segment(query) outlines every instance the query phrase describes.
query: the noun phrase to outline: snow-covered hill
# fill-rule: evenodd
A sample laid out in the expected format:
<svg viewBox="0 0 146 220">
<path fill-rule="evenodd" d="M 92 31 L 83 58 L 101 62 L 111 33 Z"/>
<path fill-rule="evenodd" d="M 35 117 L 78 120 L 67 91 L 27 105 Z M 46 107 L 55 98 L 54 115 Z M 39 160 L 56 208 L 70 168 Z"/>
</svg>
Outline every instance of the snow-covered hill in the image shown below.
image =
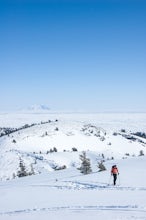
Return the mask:
<svg viewBox="0 0 146 220">
<path fill-rule="evenodd" d="M 44 170 L 51 172 L 57 169 L 65 168 L 80 167 L 80 161 L 79 156 L 83 150 L 87 152 L 93 166 L 97 166 L 97 162 L 102 160 L 125 159 L 125 158 L 138 156 L 141 154 L 146 154 L 146 142 L 144 120 L 146 120 L 145 114 L 124 115 L 108 114 L 59 114 L 55 114 L 41 114 L 36 116 L 35 114 L 13 114 L 13 118 L 11 114 L 0 115 L 0 148 L 1 152 L 0 157 L 0 177 L 2 180 L 16 178 L 20 170 L 20 164 L 24 165 L 27 174 L 36 174 L 40 173 Z"/>
</svg>

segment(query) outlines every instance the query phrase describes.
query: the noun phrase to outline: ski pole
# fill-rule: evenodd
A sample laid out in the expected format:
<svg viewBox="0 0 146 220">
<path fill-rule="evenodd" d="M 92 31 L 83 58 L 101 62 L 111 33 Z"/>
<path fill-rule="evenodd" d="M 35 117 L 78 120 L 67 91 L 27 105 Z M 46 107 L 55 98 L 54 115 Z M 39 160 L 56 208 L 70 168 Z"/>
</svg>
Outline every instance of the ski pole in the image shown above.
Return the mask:
<svg viewBox="0 0 146 220">
<path fill-rule="evenodd" d="M 120 177 L 118 173 L 118 180 L 120 186 Z"/>
</svg>

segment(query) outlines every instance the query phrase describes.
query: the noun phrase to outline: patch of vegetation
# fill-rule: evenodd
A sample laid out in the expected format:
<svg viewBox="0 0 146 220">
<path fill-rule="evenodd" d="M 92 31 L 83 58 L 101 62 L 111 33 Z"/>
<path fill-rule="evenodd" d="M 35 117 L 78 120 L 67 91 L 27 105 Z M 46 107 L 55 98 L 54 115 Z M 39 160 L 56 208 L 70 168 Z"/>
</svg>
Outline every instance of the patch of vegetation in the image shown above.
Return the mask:
<svg viewBox="0 0 146 220">
<path fill-rule="evenodd" d="M 142 132 L 135 132 L 137 133 L 132 133 L 132 134 L 142 138 L 145 138 L 146 140 L 146 133 Z"/>
<path fill-rule="evenodd" d="M 98 163 L 99 172 L 107 170 L 106 169 L 106 168 L 104 164 L 103 165 L 103 161 L 99 162 Z"/>
</svg>

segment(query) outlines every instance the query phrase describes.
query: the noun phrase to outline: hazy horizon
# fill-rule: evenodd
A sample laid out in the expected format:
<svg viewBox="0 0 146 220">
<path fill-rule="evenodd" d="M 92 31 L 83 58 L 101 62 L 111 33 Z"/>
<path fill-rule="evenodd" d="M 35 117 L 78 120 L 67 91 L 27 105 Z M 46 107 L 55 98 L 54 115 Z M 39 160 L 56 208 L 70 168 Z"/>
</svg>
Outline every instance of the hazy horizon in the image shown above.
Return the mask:
<svg viewBox="0 0 146 220">
<path fill-rule="evenodd" d="M 145 115 L 146 111 L 142 111 L 120 110 L 103 110 L 89 111 L 85 109 L 53 109 L 49 108 L 50 107 L 46 105 L 43 106 L 47 107 L 50 109 L 43 109 L 39 108 L 39 105 L 37 105 L 36 106 L 38 106 L 38 109 L 31 109 L 31 107 L 35 106 L 36 105 L 31 105 L 32 106 L 27 106 L 23 108 L 22 107 L 11 109 L 0 110 L 0 114 L 7 113 L 18 113 L 23 114 L 27 113 L 38 114 L 47 114 L 58 113 L 63 114 L 61 113 L 68 114 L 74 114 L 78 113 L 85 114 L 129 114 L 144 113 Z M 40 106 L 41 108 L 41 105 Z"/>
</svg>

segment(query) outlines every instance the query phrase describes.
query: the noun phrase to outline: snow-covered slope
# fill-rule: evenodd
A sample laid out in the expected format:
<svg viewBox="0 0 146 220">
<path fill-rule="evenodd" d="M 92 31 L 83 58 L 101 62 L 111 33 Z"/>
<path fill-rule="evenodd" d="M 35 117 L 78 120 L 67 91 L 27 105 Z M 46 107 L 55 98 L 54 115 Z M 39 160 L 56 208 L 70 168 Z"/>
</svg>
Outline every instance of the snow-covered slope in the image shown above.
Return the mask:
<svg viewBox="0 0 146 220">
<path fill-rule="evenodd" d="M 0 182 L 0 219 L 3 220 L 37 220 L 41 219 L 46 220 L 51 219 L 56 220 L 60 219 L 61 220 L 82 220 L 80 219 L 89 220 L 103 219 L 110 220 L 131 220 L 135 219 L 140 220 L 146 220 L 146 179 L 145 175 L 146 157 L 135 157 L 124 160 L 116 160 L 114 161 L 118 166 L 120 174 L 117 181 L 117 186 L 112 186 L 112 178 L 110 175 L 110 171 L 113 161 L 104 162 L 107 170 L 102 172 L 97 172 L 96 168 L 90 175 L 83 175 L 74 167 L 64 170 L 53 172 L 43 172 L 38 175 L 26 177 L 4 182 Z"/>
<path fill-rule="evenodd" d="M 137 156 L 141 153 L 146 154 L 146 144 L 144 120 L 146 119 L 145 114 L 134 114 L 132 119 L 132 115 L 106 114 L 48 114 L 40 114 L 37 118 L 35 114 L 13 114 L 13 118 L 9 113 L 5 115 L 0 115 L 0 152 L 1 150 L 0 159 L 0 177 L 2 180 L 16 178 L 20 169 L 20 163 L 24 165 L 27 173 L 32 174 L 36 174 L 46 170 L 50 172 L 62 167 L 69 168 L 74 167 L 78 168 L 80 163 L 79 155 L 81 154 L 81 151 L 87 151 L 93 165 L 97 165 L 97 161 L 104 160 L 118 159 Z M 11 123 L 13 119 L 13 127 Z M 128 118 L 129 120 L 129 127 L 128 124 Z"/>
</svg>

